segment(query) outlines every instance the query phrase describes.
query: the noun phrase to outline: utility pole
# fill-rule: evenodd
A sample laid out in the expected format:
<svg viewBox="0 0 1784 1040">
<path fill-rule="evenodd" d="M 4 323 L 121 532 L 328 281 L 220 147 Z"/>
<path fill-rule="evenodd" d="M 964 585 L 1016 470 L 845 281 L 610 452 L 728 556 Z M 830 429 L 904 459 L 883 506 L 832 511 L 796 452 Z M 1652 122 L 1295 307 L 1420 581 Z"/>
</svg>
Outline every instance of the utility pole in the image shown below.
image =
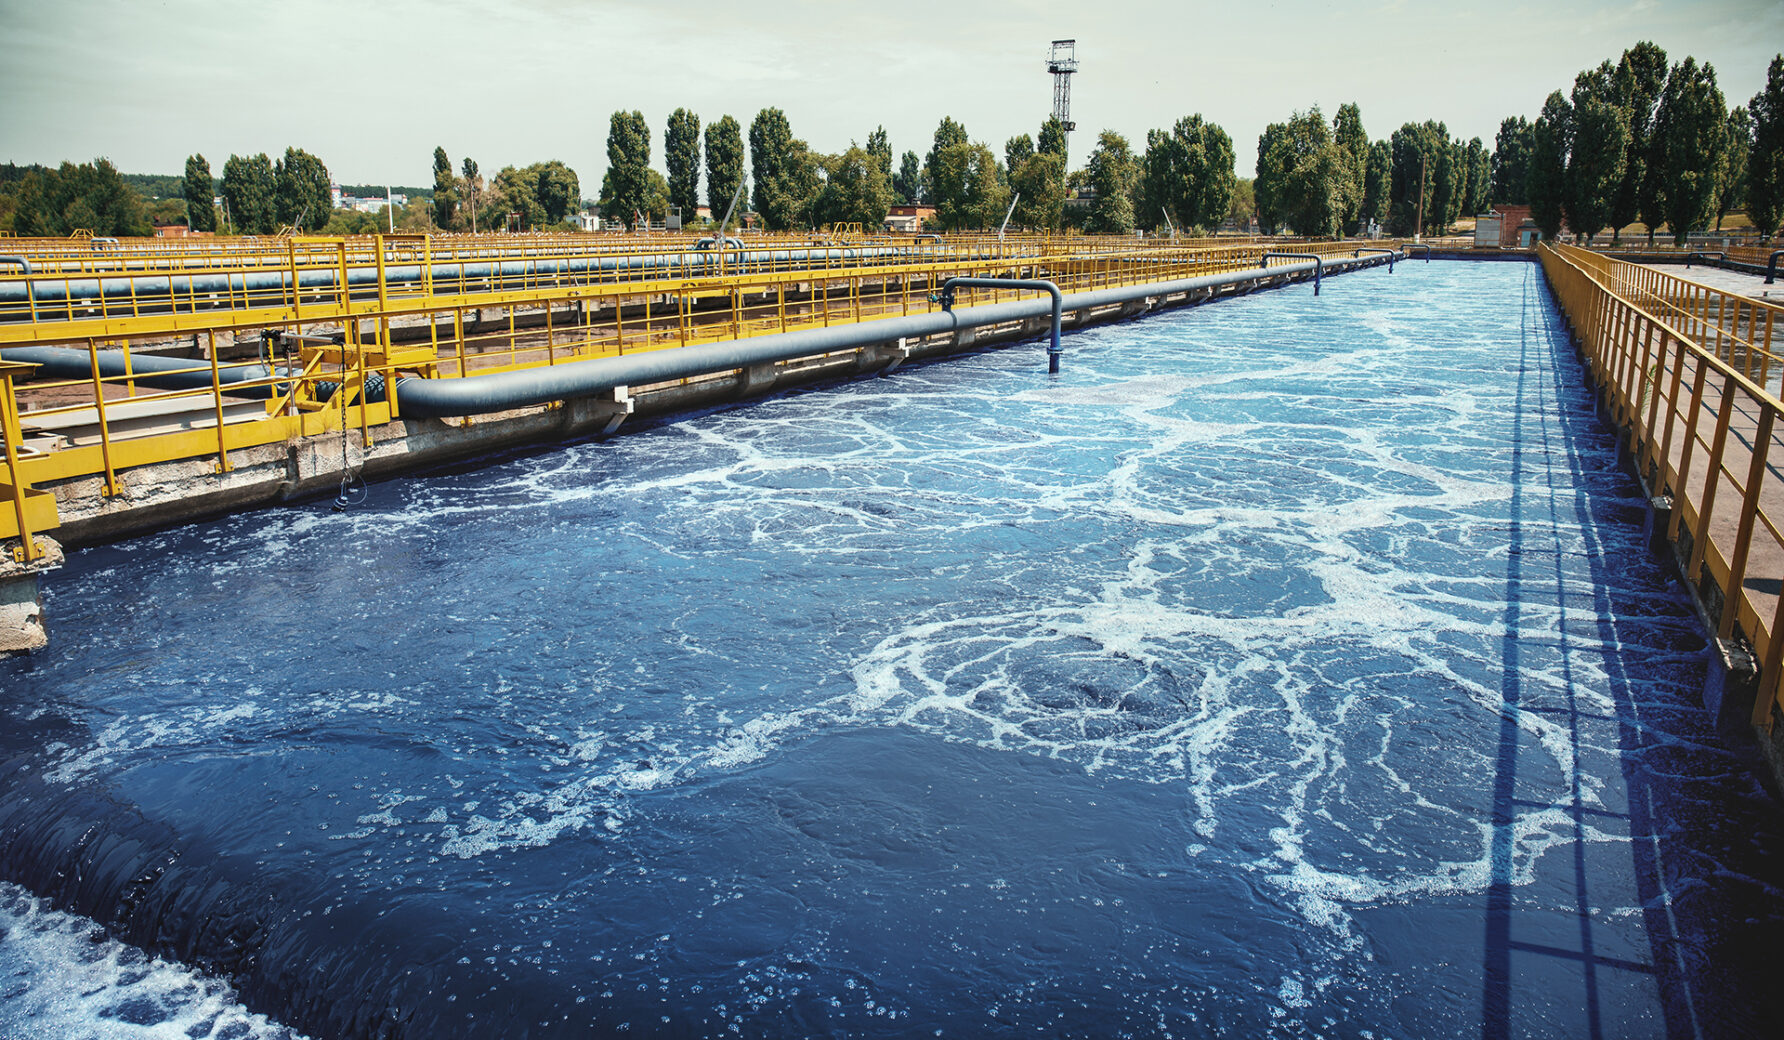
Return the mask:
<svg viewBox="0 0 1784 1040">
<path fill-rule="evenodd" d="M 1421 155 L 1421 179 L 1416 213 L 1415 242 L 1421 241 L 1422 237 L 1424 204 L 1426 184 L 1427 158 Z"/>
</svg>

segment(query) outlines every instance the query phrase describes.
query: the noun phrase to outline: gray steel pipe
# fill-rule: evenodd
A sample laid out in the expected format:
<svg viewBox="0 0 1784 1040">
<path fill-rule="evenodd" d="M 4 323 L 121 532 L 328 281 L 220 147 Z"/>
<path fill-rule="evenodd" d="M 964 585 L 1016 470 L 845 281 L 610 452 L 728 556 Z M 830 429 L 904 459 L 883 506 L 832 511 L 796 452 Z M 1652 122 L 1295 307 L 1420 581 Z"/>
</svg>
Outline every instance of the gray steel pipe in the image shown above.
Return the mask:
<svg viewBox="0 0 1784 1040">
<path fill-rule="evenodd" d="M 397 385 L 398 410 L 403 418 L 475 415 L 587 396 L 625 386 L 640 386 L 711 374 L 905 338 L 916 338 L 1037 317 L 1052 311 L 1053 301 L 1037 299 L 777 334 L 741 340 L 582 361 L 548 367 L 453 379 L 402 378 Z M 1244 270 L 1181 280 L 1063 295 L 1060 310 L 1094 309 L 1152 296 L 1173 295 L 1257 279 L 1256 271 Z M 1270 273 L 1295 273 L 1317 268 L 1313 263 L 1280 266 Z"/>
<path fill-rule="evenodd" d="M 1053 281 L 1038 279 L 1007 279 L 972 277 L 951 277 L 944 282 L 940 289 L 941 305 L 945 311 L 952 311 L 957 286 L 1027 289 L 1043 290 L 1049 293 L 1052 301 L 1050 345 L 1048 349 L 1050 374 L 1056 374 L 1060 371 L 1061 340 L 1061 327 L 1063 307 L 1062 293 Z"/>
<path fill-rule="evenodd" d="M 1778 250 L 1771 253 L 1768 259 L 1766 278 L 1764 284 L 1774 284 L 1780 258 L 1784 256 L 1784 250 Z"/>
<path fill-rule="evenodd" d="M 107 350 L 90 353 L 79 348 L 27 346 L 0 349 L 0 360 L 29 363 L 40 366 L 37 375 L 57 379 L 119 378 L 128 377 L 143 385 L 161 389 L 209 389 L 213 384 L 209 362 L 145 354 L 132 355 L 127 359 L 122 351 Z M 268 379 L 274 373 L 263 365 L 221 367 L 215 375 L 222 386 Z M 272 397 L 274 387 L 263 385 L 226 391 L 232 396 L 256 399 Z"/>
<path fill-rule="evenodd" d="M 1395 250 L 1381 247 L 1361 247 L 1353 251 L 1353 257 L 1360 257 L 1363 253 L 1376 254 L 1386 254 L 1388 258 L 1389 273 L 1392 273 L 1395 260 L 1399 255 Z"/>
<path fill-rule="evenodd" d="M 1262 254 L 1260 261 L 1260 268 L 1268 268 L 1267 260 L 1271 258 L 1283 258 L 1310 259 L 1315 262 L 1315 275 L 1314 288 L 1316 297 L 1320 294 L 1321 277 L 1323 272 L 1323 259 L 1319 254 L 1269 251 Z"/>
</svg>

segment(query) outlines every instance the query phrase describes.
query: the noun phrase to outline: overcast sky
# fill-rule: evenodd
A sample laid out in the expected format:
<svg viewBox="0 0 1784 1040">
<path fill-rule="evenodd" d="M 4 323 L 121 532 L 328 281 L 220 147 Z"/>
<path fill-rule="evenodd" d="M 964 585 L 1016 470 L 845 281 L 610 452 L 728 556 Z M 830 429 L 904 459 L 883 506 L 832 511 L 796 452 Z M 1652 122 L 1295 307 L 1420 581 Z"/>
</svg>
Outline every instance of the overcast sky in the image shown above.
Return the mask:
<svg viewBox="0 0 1784 1040">
<path fill-rule="evenodd" d="M 1549 90 L 1569 88 L 1575 73 L 1648 38 L 1676 61 L 1689 54 L 1713 64 L 1728 104 L 1743 103 L 1762 87 L 1767 62 L 1784 46 L 1784 0 L 1636 0 L 1632 2 L 1379 0 L 1375 2 L 1130 0 L 1013 3 L 916 0 L 759 0 L 752 4 L 706 0 L 0 0 L 0 161 L 53 163 L 108 157 L 124 172 L 179 174 L 189 153 L 206 154 L 216 174 L 229 154 L 279 153 L 292 144 L 319 155 L 340 183 L 430 184 L 433 148 L 477 159 L 483 171 L 557 158 L 578 171 L 585 197 L 599 190 L 610 113 L 638 108 L 653 128 L 652 164 L 661 169 L 662 129 L 675 107 L 690 107 L 706 124 L 729 112 L 745 126 L 766 105 L 784 109 L 796 134 L 820 151 L 837 152 L 883 124 L 895 152 L 926 152 L 938 120 L 950 114 L 999 153 L 1010 135 L 1035 132 L 1051 110 L 1051 80 L 1043 64 L 1052 39 L 1074 37 L 1081 70 L 1072 80 L 1072 167 L 1081 166 L 1099 129 L 1115 129 L 1143 148 L 1145 131 L 1198 111 L 1233 137 L 1240 176 L 1250 176 L 1264 125 L 1317 104 L 1329 118 L 1342 102 L 1358 102 L 1370 138 L 1384 138 L 1406 121 L 1443 120 L 1453 136 L 1491 141 L 1504 116 L 1535 116 Z"/>
</svg>

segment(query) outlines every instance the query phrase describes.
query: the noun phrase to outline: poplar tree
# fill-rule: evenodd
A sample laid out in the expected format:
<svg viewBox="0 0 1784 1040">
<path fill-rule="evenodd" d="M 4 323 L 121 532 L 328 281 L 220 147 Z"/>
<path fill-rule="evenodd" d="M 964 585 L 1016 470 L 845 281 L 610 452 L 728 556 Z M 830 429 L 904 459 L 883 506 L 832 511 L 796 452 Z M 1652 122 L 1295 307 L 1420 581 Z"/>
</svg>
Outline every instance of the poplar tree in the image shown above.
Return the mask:
<svg viewBox="0 0 1784 1040">
<path fill-rule="evenodd" d="M 1491 163 L 1492 184 L 1489 202 L 1519 205 L 1529 202 L 1527 190 L 1531 152 L 1533 145 L 1531 125 L 1522 115 L 1503 119 L 1496 138 Z"/>
<path fill-rule="evenodd" d="M 902 154 L 899 169 L 893 180 L 895 193 L 902 204 L 915 205 L 922 199 L 923 186 L 919 159 L 914 151 L 907 151 Z"/>
<path fill-rule="evenodd" d="M 238 234 L 269 234 L 277 230 L 277 216 L 274 198 L 276 189 L 272 162 L 264 152 L 252 157 L 230 156 L 223 168 L 221 191 L 226 209 L 226 214 Z"/>
<path fill-rule="evenodd" d="M 1363 220 L 1385 221 L 1388 215 L 1392 166 L 1392 147 L 1386 140 L 1377 140 L 1370 145 L 1366 162 L 1364 196 L 1360 215 Z"/>
<path fill-rule="evenodd" d="M 1148 132 L 1146 151 L 1137 164 L 1142 203 L 1140 222 L 1150 227 L 1160 227 L 1168 214 L 1172 226 L 1185 230 L 1194 227 L 1216 229 L 1228 214 L 1234 187 L 1234 154 L 1230 138 L 1221 127 L 1205 121 L 1199 113 L 1178 120 L 1170 131 L 1156 129 Z"/>
<path fill-rule="evenodd" d="M 744 152 L 740 123 L 728 114 L 707 126 L 704 136 L 708 204 L 715 220 L 722 220 L 730 203 L 744 177 Z M 740 206 L 747 207 L 748 199 L 740 201 Z"/>
<path fill-rule="evenodd" d="M 951 185 L 946 192 L 938 187 L 937 174 L 946 179 L 953 171 L 938 171 L 938 163 L 947 149 L 956 146 L 965 146 L 969 144 L 968 135 L 964 126 L 950 117 L 943 117 L 933 136 L 931 149 L 925 157 L 923 165 L 924 192 L 927 199 L 939 208 L 944 202 L 946 195 L 953 194 Z"/>
<path fill-rule="evenodd" d="M 1004 161 L 1007 170 L 1013 173 L 1025 163 L 1027 159 L 1035 154 L 1034 140 L 1025 132 L 1008 139 L 1004 147 Z"/>
<path fill-rule="evenodd" d="M 305 230 L 318 230 L 326 224 L 332 212 L 331 179 L 327 168 L 318 158 L 304 150 L 288 147 L 283 157 L 275 166 L 275 206 L 277 223 Z"/>
<path fill-rule="evenodd" d="M 1068 134 L 1062 122 L 1056 117 L 1049 117 L 1040 128 L 1036 141 L 1037 152 L 1057 155 L 1061 161 L 1062 169 L 1068 164 Z"/>
<path fill-rule="evenodd" d="M 607 215 L 630 225 L 648 209 L 650 140 L 648 125 L 641 111 L 626 112 L 622 110 L 612 113 L 606 149 L 608 168 L 604 181 L 602 194 Z"/>
<path fill-rule="evenodd" d="M 668 204 L 680 207 L 684 221 L 692 221 L 699 205 L 700 145 L 700 119 L 686 108 L 678 108 L 670 115 L 665 132 L 664 159 L 667 176 Z"/>
<path fill-rule="evenodd" d="M 1613 207 L 1624 177 L 1629 138 L 1627 115 L 1621 105 L 1614 68 L 1607 62 L 1577 75 L 1571 101 L 1571 129 L 1563 201 L 1569 227 L 1588 240 L 1612 220 Z"/>
<path fill-rule="evenodd" d="M 1427 229 L 1445 227 L 1443 214 L 1433 204 L 1445 171 L 1445 164 L 1452 161 L 1448 155 L 1451 147 L 1445 124 L 1428 120 L 1422 124 L 1406 123 L 1391 135 L 1390 144 L 1392 161 L 1389 190 L 1389 224 L 1393 235 L 1417 234 L 1422 180 L 1425 224 Z"/>
<path fill-rule="evenodd" d="M 1333 141 L 1349 153 L 1355 181 L 1345 196 L 1354 200 L 1347 211 L 1342 214 L 1339 224 L 1339 234 L 1355 228 L 1359 221 L 1366 192 L 1366 174 L 1370 143 L 1362 123 L 1359 106 L 1352 102 L 1340 106 L 1333 120 Z"/>
<path fill-rule="evenodd" d="M 479 167 L 475 160 L 467 156 L 462 161 L 461 196 L 469 210 L 470 227 L 473 232 L 478 231 L 477 218 L 477 205 L 482 196 L 484 188 L 479 172 Z"/>
<path fill-rule="evenodd" d="M 891 181 L 893 176 L 893 156 L 888 137 L 883 126 L 876 126 L 876 130 L 868 135 L 865 151 L 876 160 L 890 190 Z"/>
<path fill-rule="evenodd" d="M 433 157 L 434 188 L 433 195 L 433 219 L 436 226 L 442 229 L 449 229 L 453 227 L 457 216 L 458 196 L 452 164 L 443 147 L 436 147 Z"/>
<path fill-rule="evenodd" d="M 1060 226 L 1065 198 L 1065 182 L 1062 163 L 1058 156 L 1050 153 L 1032 153 L 1008 170 L 1011 189 L 1019 195 L 1012 219 L 1019 226 L 1055 231 Z"/>
<path fill-rule="evenodd" d="M 1566 164 L 1571 134 L 1571 105 L 1558 89 L 1551 93 L 1532 129 L 1532 142 L 1527 185 L 1527 192 L 1533 220 L 1545 239 L 1553 239 L 1559 236 L 1563 220 L 1566 190 Z"/>
<path fill-rule="evenodd" d="M 1738 205 L 1747 192 L 1748 167 L 1751 149 L 1752 128 L 1748 110 L 1741 105 L 1730 110 L 1725 133 L 1726 151 L 1722 177 L 1719 185 L 1716 208 L 1716 229 L 1720 232 L 1724 218 Z"/>
<path fill-rule="evenodd" d="M 1657 106 L 1666 80 L 1667 58 L 1665 51 L 1652 43 L 1644 41 L 1625 51 L 1614 72 L 1618 100 L 1625 113 L 1629 138 L 1623 176 L 1612 203 L 1610 216 L 1615 242 L 1620 241 L 1620 229 L 1657 208 L 1652 200 L 1644 206 L 1644 194 L 1651 186 L 1648 168 Z"/>
<path fill-rule="evenodd" d="M 1692 228 L 1705 226 L 1714 208 L 1723 158 L 1727 111 L 1722 93 L 1717 86 L 1713 67 L 1708 62 L 1700 66 L 1689 57 L 1671 68 L 1656 118 L 1657 157 L 1664 211 L 1676 245 L 1684 245 Z"/>
<path fill-rule="evenodd" d="M 202 231 L 215 232 L 217 224 L 214 201 L 215 189 L 208 162 L 202 154 L 195 154 L 186 159 L 184 177 L 182 183 L 182 195 L 186 206 L 190 230 L 195 232 Z"/>
<path fill-rule="evenodd" d="M 1092 233 L 1113 234 L 1130 234 L 1134 227 L 1134 215 L 1131 195 L 1137 179 L 1137 166 L 1126 138 L 1110 129 L 1099 133 L 1098 144 L 1087 163 L 1089 181 L 1096 193 L 1086 224 L 1086 230 Z"/>
<path fill-rule="evenodd" d="M 1746 203 L 1747 215 L 1759 232 L 1768 239 L 1776 232 L 1784 215 L 1784 55 L 1778 55 L 1769 64 L 1766 85 L 1750 99 L 1747 107 L 1752 124 L 1752 143 L 1748 160 Z"/>
<path fill-rule="evenodd" d="M 794 176 L 794 142 L 789 121 L 782 110 L 771 107 L 760 110 L 751 125 L 749 133 L 751 176 L 753 187 L 753 206 L 770 230 L 788 230 L 798 223 L 798 201 L 790 190 Z"/>
</svg>

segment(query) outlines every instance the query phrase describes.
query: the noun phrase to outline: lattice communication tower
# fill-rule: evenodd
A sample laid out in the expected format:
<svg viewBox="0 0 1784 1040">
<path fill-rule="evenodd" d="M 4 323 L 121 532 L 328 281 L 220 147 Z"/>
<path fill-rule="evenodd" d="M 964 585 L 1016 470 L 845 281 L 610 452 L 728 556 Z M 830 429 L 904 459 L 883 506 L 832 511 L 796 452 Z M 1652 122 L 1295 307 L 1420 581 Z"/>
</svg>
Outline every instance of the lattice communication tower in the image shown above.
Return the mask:
<svg viewBox="0 0 1784 1040">
<path fill-rule="evenodd" d="M 1071 77 L 1078 69 L 1078 63 L 1075 57 L 1075 39 L 1053 40 L 1048 60 L 1048 71 L 1053 75 L 1053 117 L 1059 120 L 1067 132 L 1075 130 L 1075 124 L 1070 117 L 1070 101 Z"/>
</svg>

